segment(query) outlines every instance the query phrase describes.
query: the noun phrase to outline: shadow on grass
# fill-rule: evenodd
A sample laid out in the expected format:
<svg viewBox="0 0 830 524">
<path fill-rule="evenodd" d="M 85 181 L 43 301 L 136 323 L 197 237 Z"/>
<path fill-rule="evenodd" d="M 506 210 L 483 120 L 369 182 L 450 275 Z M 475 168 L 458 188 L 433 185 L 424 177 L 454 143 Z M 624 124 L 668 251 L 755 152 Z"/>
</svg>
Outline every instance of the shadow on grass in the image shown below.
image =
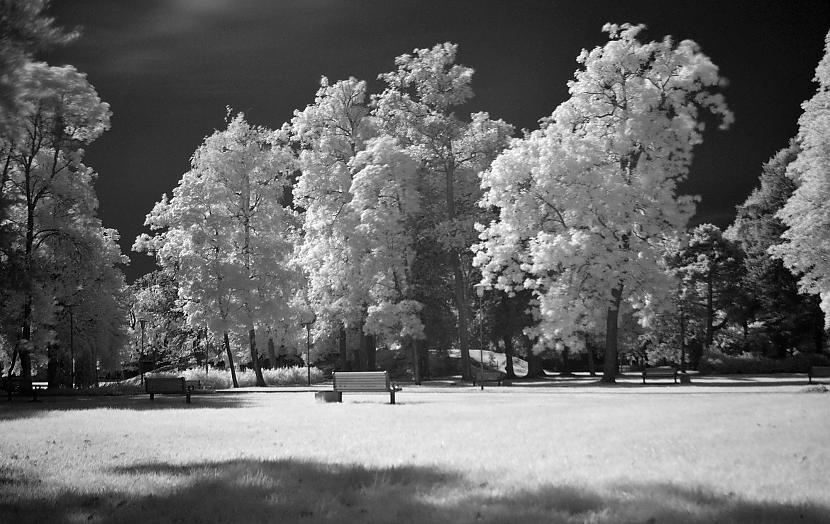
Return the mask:
<svg viewBox="0 0 830 524">
<path fill-rule="evenodd" d="M 21 477 L 20 472 L 0 468 L 0 521 L 24 524 L 84 522 L 153 523 L 311 522 L 410 523 L 421 522 L 444 523 L 550 522 L 555 523 L 602 522 L 705 523 L 830 522 L 830 507 L 814 504 L 792 504 L 749 501 L 731 494 L 718 494 L 709 490 L 666 483 L 623 482 L 596 488 L 567 485 L 546 485 L 530 490 L 493 489 L 486 481 L 472 480 L 459 473 L 436 468 L 408 466 L 381 468 L 290 460 L 237 460 L 178 465 L 159 463 L 138 464 L 103 473 L 107 479 L 89 491 L 69 487 L 51 496 L 38 479 Z M 124 487 L 119 491 L 107 486 L 107 482 Z"/>
<path fill-rule="evenodd" d="M 191 404 L 187 404 L 183 395 L 159 395 L 151 402 L 147 394 L 141 395 L 105 396 L 42 396 L 36 403 L 29 400 L 16 399 L 12 401 L 0 400 L 0 421 L 9 420 L 40 417 L 54 411 L 65 411 L 99 409 L 104 408 L 134 410 L 195 409 L 240 408 L 250 406 L 252 399 L 239 395 L 220 395 L 216 394 L 204 395 L 193 394 Z"/>
</svg>

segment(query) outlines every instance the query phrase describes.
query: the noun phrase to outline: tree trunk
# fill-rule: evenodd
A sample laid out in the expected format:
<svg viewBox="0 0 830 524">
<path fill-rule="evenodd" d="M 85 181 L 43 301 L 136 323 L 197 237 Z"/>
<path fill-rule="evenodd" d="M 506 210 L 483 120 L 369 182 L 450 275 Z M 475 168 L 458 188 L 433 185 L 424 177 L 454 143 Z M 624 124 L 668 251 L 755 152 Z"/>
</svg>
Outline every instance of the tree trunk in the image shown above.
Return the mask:
<svg viewBox="0 0 830 524">
<path fill-rule="evenodd" d="M 416 385 L 421 385 L 420 359 L 419 350 L 417 342 L 413 339 L 410 339 L 410 343 L 412 347 L 414 381 Z"/>
<path fill-rule="evenodd" d="M 569 356 L 570 350 L 566 345 L 562 351 L 562 356 L 561 354 L 562 362 L 562 367 L 560 371 L 560 375 L 565 376 L 571 376 L 572 374 L 569 363 Z"/>
<path fill-rule="evenodd" d="M 587 334 L 584 335 L 586 354 L 587 352 L 588 365 L 589 373 L 591 377 L 596 377 L 596 369 L 593 350 L 589 343 L 589 338 Z"/>
<path fill-rule="evenodd" d="M 706 334 L 705 345 L 707 348 L 712 346 L 714 330 L 713 323 L 714 310 L 713 305 L 713 270 L 710 270 L 707 279 L 706 316 L 705 320 Z"/>
<path fill-rule="evenodd" d="M 347 348 L 347 335 L 346 331 L 345 326 L 341 324 L 339 331 L 339 371 L 343 371 L 347 370 L 348 353 Z"/>
<path fill-rule="evenodd" d="M 680 308 L 679 323 L 680 351 L 681 349 L 680 362 L 680 368 L 682 372 L 686 371 L 685 365 L 686 345 L 686 328 L 685 309 L 681 304 Z"/>
<path fill-rule="evenodd" d="M 513 365 L 513 357 L 514 353 L 513 340 L 512 335 L 508 334 L 503 337 L 505 349 L 506 369 L 506 378 L 511 379 L 516 378 L 515 371 Z"/>
<path fill-rule="evenodd" d="M 542 366 L 541 358 L 537 355 L 533 353 L 532 348 L 528 353 L 527 357 L 528 367 L 528 372 L 525 378 L 536 378 L 545 376 Z"/>
<path fill-rule="evenodd" d="M 60 385 L 60 366 L 59 358 L 60 356 L 60 347 L 50 343 L 47 348 L 47 355 L 48 359 L 47 366 L 47 384 L 48 389 L 57 389 Z"/>
<path fill-rule="evenodd" d="M 239 386 L 235 370 L 233 357 L 230 346 L 229 341 L 229 336 L 226 330 L 223 334 L 223 338 L 232 378 L 233 387 L 238 388 Z"/>
<path fill-rule="evenodd" d="M 368 335 L 367 338 L 367 347 L 366 358 L 367 368 L 370 372 L 376 370 L 376 339 L 374 335 Z"/>
<path fill-rule="evenodd" d="M 611 290 L 612 299 L 607 310 L 606 325 L 606 346 L 604 360 L 603 375 L 600 382 L 611 383 L 615 384 L 618 366 L 618 327 L 619 307 L 621 302 L 622 290 L 622 284 Z"/>
<path fill-rule="evenodd" d="M 461 265 L 460 257 L 455 252 L 451 256 L 452 266 L 454 277 L 454 295 L 458 318 L 457 322 L 460 348 L 461 360 L 462 379 L 470 379 L 470 366 L 469 343 L 467 308 L 465 297 L 465 285 Z"/>
<path fill-rule="evenodd" d="M 250 353 L 252 360 L 252 364 L 254 368 L 256 379 L 256 384 L 258 387 L 262 387 L 266 386 L 262 372 L 258 354 L 255 336 L 255 328 L 249 326 L 249 337 Z"/>
</svg>

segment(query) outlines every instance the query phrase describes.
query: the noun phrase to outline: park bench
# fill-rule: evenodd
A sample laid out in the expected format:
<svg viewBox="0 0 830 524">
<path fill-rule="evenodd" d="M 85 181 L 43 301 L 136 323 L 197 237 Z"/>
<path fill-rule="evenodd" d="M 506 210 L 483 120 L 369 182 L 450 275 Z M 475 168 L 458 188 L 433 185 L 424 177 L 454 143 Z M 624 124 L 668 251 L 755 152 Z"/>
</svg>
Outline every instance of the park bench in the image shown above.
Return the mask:
<svg viewBox="0 0 830 524">
<path fill-rule="evenodd" d="M 808 383 L 812 384 L 812 378 L 823 378 L 830 377 L 830 366 L 811 366 L 808 371 Z"/>
<path fill-rule="evenodd" d="M 487 382 L 496 382 L 500 386 L 502 385 L 502 381 L 505 375 L 499 371 L 486 370 L 473 368 L 471 371 L 472 382 L 473 386 Z"/>
<path fill-rule="evenodd" d="M 26 387 L 27 383 L 19 376 L 10 376 L 2 379 L 2 389 L 7 392 L 8 401 L 12 400 L 14 394 L 20 394 L 27 391 Z M 37 392 L 40 390 L 45 390 L 48 384 L 45 382 L 37 382 L 33 381 L 31 384 L 32 401 L 37 402 Z"/>
<path fill-rule="evenodd" d="M 182 377 L 145 377 L 144 381 L 145 385 L 145 390 L 150 396 L 150 401 L 154 400 L 155 394 L 182 394 L 186 395 L 186 403 L 191 403 L 191 393 L 194 388 L 188 385 L 186 380 Z"/>
<path fill-rule="evenodd" d="M 366 371 L 364 372 L 333 372 L 333 389 L 337 397 L 338 402 L 342 401 L 342 393 L 367 392 L 381 392 L 390 394 L 390 404 L 395 404 L 395 393 L 403 389 L 392 382 L 387 371 Z"/>
<path fill-rule="evenodd" d="M 669 366 L 661 366 L 659 367 L 645 368 L 642 372 L 642 376 L 643 384 L 645 384 L 647 378 L 673 378 L 676 384 L 678 380 L 678 370 Z"/>
</svg>

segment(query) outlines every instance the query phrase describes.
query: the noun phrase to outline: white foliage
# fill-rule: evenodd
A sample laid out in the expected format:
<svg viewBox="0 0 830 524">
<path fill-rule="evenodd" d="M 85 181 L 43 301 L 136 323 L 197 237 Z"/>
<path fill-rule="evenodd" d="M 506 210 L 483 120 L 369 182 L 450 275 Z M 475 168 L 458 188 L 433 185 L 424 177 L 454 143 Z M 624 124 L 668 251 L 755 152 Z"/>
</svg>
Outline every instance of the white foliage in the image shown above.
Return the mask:
<svg viewBox="0 0 830 524">
<path fill-rule="evenodd" d="M 529 288 L 537 299 L 539 324 L 534 331 L 542 345 L 551 347 L 554 340 L 569 340 L 584 324 L 585 312 L 615 307 L 610 290 L 622 288 L 626 302 L 642 307 L 650 302 L 646 296 L 669 286 L 661 267 L 661 241 L 684 227 L 693 210 L 693 198 L 676 196 L 676 185 L 687 175 L 694 145 L 701 143 L 703 126 L 698 113 L 702 109 L 720 116 L 725 126 L 732 120 L 721 95 L 710 92 L 719 82 L 716 66 L 689 40 L 675 45 L 669 37 L 660 42 L 640 43 L 636 38 L 644 26 L 608 25 L 604 28 L 611 38 L 605 46 L 582 52 L 577 61 L 584 66 L 569 84 L 570 99 L 560 105 L 538 130 L 516 141 L 482 175 L 483 197 L 479 205 L 498 208 L 499 218 L 480 228 L 480 243 L 476 248 L 475 264 L 482 269 L 483 284 L 510 292 Z"/>
<path fill-rule="evenodd" d="M 830 329 L 830 31 L 825 40 L 825 55 L 817 66 L 814 80 L 819 84 L 816 94 L 802 105 L 804 111 L 799 120 L 799 130 L 797 138 L 800 148 L 799 156 L 787 167 L 787 175 L 796 182 L 797 188 L 777 215 L 789 229 L 783 234 L 784 243 L 770 248 L 770 254 L 782 259 L 785 265 L 799 277 L 799 287 L 802 292 L 820 295 L 826 327 Z"/>
</svg>

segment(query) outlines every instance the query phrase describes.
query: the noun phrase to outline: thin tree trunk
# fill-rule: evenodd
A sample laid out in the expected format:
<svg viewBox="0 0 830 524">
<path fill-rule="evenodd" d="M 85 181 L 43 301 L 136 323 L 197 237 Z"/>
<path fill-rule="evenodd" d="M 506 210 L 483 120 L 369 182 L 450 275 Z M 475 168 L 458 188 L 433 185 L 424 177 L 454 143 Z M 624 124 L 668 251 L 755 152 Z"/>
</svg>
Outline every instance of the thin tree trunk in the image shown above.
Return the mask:
<svg viewBox="0 0 830 524">
<path fill-rule="evenodd" d="M 591 377 L 596 377 L 596 368 L 593 349 L 589 344 L 587 335 L 585 335 L 585 345 L 588 361 L 588 365 L 589 373 Z"/>
<path fill-rule="evenodd" d="M 233 357 L 230 346 L 228 334 L 226 330 L 223 334 L 223 338 L 232 378 L 233 387 L 238 388 L 239 386 L 235 370 L 234 362 Z"/>
<path fill-rule="evenodd" d="M 686 371 L 685 365 L 686 345 L 686 327 L 685 308 L 681 305 L 680 307 L 679 324 L 680 350 L 681 348 L 680 363 L 680 368 L 682 372 Z"/>
<path fill-rule="evenodd" d="M 511 379 L 516 378 L 513 362 L 514 349 L 513 344 L 513 340 L 512 335 L 508 334 L 502 337 L 505 346 L 506 372 L 506 377 Z"/>
<path fill-rule="evenodd" d="M 408 341 L 412 348 L 413 368 L 414 377 L 414 381 L 416 385 L 420 385 L 421 381 L 420 362 L 418 345 L 416 340 L 412 339 Z"/>
<path fill-rule="evenodd" d="M 368 335 L 367 337 L 366 358 L 367 370 L 372 371 L 376 370 L 376 339 L 374 335 Z"/>
<path fill-rule="evenodd" d="M 451 256 L 452 267 L 454 276 L 454 296 L 458 319 L 457 321 L 461 359 L 462 379 L 468 379 L 472 378 L 469 374 L 470 370 L 469 339 L 468 327 L 467 306 L 465 296 L 465 285 L 461 265 L 460 257 L 455 252 Z"/>
<path fill-rule="evenodd" d="M 566 376 L 571 376 L 572 374 L 570 369 L 569 356 L 570 350 L 566 345 L 562 351 L 562 356 L 561 354 L 562 362 L 562 368 L 559 375 Z"/>
<path fill-rule="evenodd" d="M 347 335 L 346 331 L 345 326 L 341 324 L 339 330 L 339 371 L 346 371 L 348 366 Z"/>
<path fill-rule="evenodd" d="M 710 270 L 707 279 L 706 315 L 706 342 L 705 344 L 707 348 L 711 347 L 713 343 L 713 336 L 714 332 L 713 321 L 714 312 L 713 303 L 713 270 Z"/>
<path fill-rule="evenodd" d="M 612 298 L 607 310 L 606 325 L 606 345 L 604 361 L 603 374 L 600 382 L 615 383 L 618 367 L 618 321 L 622 292 L 622 284 L 611 290 Z"/>
<path fill-rule="evenodd" d="M 254 368 L 256 379 L 256 384 L 258 387 L 262 387 L 266 386 L 262 372 L 257 349 L 255 334 L 255 328 L 249 326 L 249 337 L 250 353 L 252 360 L 252 364 Z"/>
</svg>

